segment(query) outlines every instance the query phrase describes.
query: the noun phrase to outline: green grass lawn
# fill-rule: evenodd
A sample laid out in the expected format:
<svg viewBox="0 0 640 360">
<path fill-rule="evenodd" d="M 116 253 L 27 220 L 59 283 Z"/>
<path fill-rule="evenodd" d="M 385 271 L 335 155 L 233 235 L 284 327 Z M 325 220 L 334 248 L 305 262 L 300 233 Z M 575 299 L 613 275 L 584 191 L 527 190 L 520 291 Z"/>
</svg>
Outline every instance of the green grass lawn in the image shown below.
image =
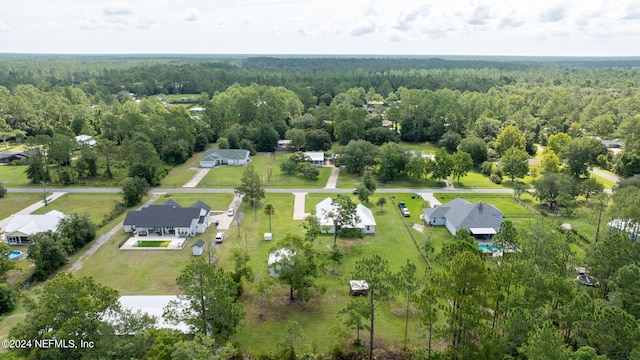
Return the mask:
<svg viewBox="0 0 640 360">
<path fill-rule="evenodd" d="M 178 165 L 172 168 L 169 172 L 161 181 L 160 187 L 165 188 L 177 188 L 181 187 L 193 177 L 197 172 L 193 169 L 199 167 L 199 163 L 204 153 L 205 152 L 196 152 L 183 164 Z"/>
<path fill-rule="evenodd" d="M 110 213 L 113 208 L 115 202 L 120 201 L 122 197 L 118 194 L 100 193 L 67 193 L 54 201 L 49 203 L 47 207 L 43 207 L 33 212 L 35 214 L 43 214 L 52 210 L 57 210 L 66 214 L 70 214 L 75 213 L 82 216 L 88 216 L 93 223 L 100 224 L 104 216 Z"/>
<path fill-rule="evenodd" d="M 452 178 L 453 184 L 455 188 L 470 188 L 493 189 L 502 189 L 510 187 L 505 185 L 510 182 L 508 180 L 502 184 L 496 184 L 490 181 L 489 177 L 486 176 L 476 171 L 470 171 L 467 175 L 460 178 L 460 182 L 457 181 L 457 178 Z"/>
<path fill-rule="evenodd" d="M 0 165 L 0 180 L 6 188 L 17 187 L 24 187 L 33 186 L 30 182 L 25 173 L 27 166 L 23 165 L 11 166 L 13 165 Z"/>
<path fill-rule="evenodd" d="M 43 199 L 43 194 L 39 193 L 8 193 L 4 198 L 0 198 L 0 220 L 6 218 L 15 213 L 23 209 L 28 206 L 32 205 L 39 201 Z"/>
<path fill-rule="evenodd" d="M 379 189 L 386 188 L 441 188 L 445 186 L 444 182 L 435 181 L 430 179 L 415 181 L 404 178 L 397 179 L 386 179 L 384 184 L 378 181 L 377 185 Z M 356 188 L 362 183 L 362 177 L 356 174 L 349 174 L 343 167 L 339 174 L 338 182 L 337 183 L 339 188 Z"/>
<path fill-rule="evenodd" d="M 269 153 L 260 153 L 251 157 L 250 163 L 263 180 L 264 186 L 303 188 L 321 188 L 325 186 L 332 169 L 324 167 L 319 169 L 320 173 L 318 178 L 313 180 L 307 179 L 299 175 L 288 175 L 281 173 L 279 164 L 284 161 L 291 153 L 278 153 L 274 156 Z M 211 169 L 209 172 L 198 185 L 198 187 L 235 187 L 240 185 L 241 181 L 242 175 L 245 170 L 245 166 L 224 166 Z"/>
<path fill-rule="evenodd" d="M 170 241 L 148 241 L 142 240 L 144 241 L 138 241 L 137 246 L 136 244 L 137 247 L 156 248 L 161 248 L 159 247 L 165 248 L 172 242 Z"/>
</svg>

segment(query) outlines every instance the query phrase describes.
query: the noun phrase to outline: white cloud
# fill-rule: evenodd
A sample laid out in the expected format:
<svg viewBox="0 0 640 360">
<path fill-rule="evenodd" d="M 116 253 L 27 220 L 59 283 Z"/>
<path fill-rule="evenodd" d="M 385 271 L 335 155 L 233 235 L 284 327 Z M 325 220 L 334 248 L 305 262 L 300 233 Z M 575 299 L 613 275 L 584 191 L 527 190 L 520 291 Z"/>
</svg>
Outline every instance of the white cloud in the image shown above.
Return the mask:
<svg viewBox="0 0 640 360">
<path fill-rule="evenodd" d="M 468 24 L 473 25 L 484 25 L 488 22 L 487 21 L 491 19 L 490 13 L 490 9 L 486 6 L 483 5 L 476 7 L 472 16 L 468 21 Z"/>
<path fill-rule="evenodd" d="M 128 3 L 124 2 L 108 2 L 103 9 L 103 14 L 110 16 L 115 16 L 132 14 L 133 10 L 132 6 Z"/>
<path fill-rule="evenodd" d="M 200 19 L 200 14 L 198 10 L 194 8 L 188 8 L 185 16 L 183 19 L 185 22 L 198 22 Z"/>
<path fill-rule="evenodd" d="M 404 11 L 399 15 L 395 22 L 393 26 L 394 29 L 402 31 L 406 31 L 412 29 L 415 22 L 418 18 L 429 16 L 431 9 L 426 5 L 422 5 L 422 6 Z"/>
<path fill-rule="evenodd" d="M 0 33 L 6 33 L 11 32 L 11 28 L 1 20 L 0 21 Z"/>
<path fill-rule="evenodd" d="M 361 22 L 357 24 L 349 30 L 349 35 L 354 36 L 360 36 L 368 34 L 376 31 L 376 27 L 374 23 L 372 22 L 365 22 L 361 21 Z"/>
<path fill-rule="evenodd" d="M 513 17 L 506 17 L 504 18 L 503 18 L 498 26 L 498 27 L 502 29 L 507 28 L 517 28 L 523 25 L 524 21 L 517 19 Z"/>
<path fill-rule="evenodd" d="M 540 13 L 538 19 L 543 22 L 558 22 L 564 19 L 566 15 L 566 10 L 562 5 L 558 5 Z"/>
</svg>

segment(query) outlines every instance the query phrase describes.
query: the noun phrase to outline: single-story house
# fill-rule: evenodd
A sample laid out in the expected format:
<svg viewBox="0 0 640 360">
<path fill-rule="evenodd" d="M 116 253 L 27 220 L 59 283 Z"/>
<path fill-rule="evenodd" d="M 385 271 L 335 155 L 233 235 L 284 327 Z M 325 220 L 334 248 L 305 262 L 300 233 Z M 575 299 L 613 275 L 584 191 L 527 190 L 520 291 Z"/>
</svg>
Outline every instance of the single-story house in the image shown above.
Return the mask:
<svg viewBox="0 0 640 360">
<path fill-rule="evenodd" d="M 633 221 L 629 219 L 621 219 L 617 218 L 619 219 L 614 219 L 607 223 L 610 231 L 615 232 L 624 232 L 630 239 L 635 241 L 640 240 L 640 224 Z"/>
<path fill-rule="evenodd" d="M 18 161 L 30 158 L 28 154 L 24 152 L 13 152 L 7 151 L 5 152 L 0 153 L 0 163 L 3 163 L 7 164 L 12 162 L 13 161 Z"/>
<path fill-rule="evenodd" d="M 608 149 L 613 149 L 622 148 L 624 147 L 624 143 L 618 139 L 616 138 L 617 139 L 605 140 L 601 140 L 602 145 L 606 147 Z"/>
<path fill-rule="evenodd" d="M 189 301 L 176 295 L 146 295 L 142 296 L 138 295 L 133 296 L 121 296 L 118 300 L 120 307 L 124 310 L 129 310 L 134 314 L 139 312 L 155 318 L 156 320 L 155 328 L 165 328 L 177 330 L 185 334 L 190 334 L 192 332 L 188 324 L 181 322 L 177 324 L 165 321 L 163 317 L 164 310 L 169 304 L 172 301 L 182 302 L 184 307 L 189 307 Z M 107 315 L 107 321 L 114 323 L 115 321 Z M 134 334 L 126 334 L 130 335 Z"/>
<path fill-rule="evenodd" d="M 448 203 L 430 208 L 423 209 L 423 219 L 427 225 L 434 226 L 445 226 L 453 236 L 459 229 L 468 229 L 474 237 L 478 238 L 491 239 L 496 233 L 500 231 L 500 227 L 503 220 L 503 213 L 493 205 L 484 203 L 481 201 L 475 204 L 461 198 L 457 198 Z"/>
<path fill-rule="evenodd" d="M 155 236 L 162 237 L 167 236 L 172 237 L 183 238 L 196 235 L 198 233 L 204 233 L 208 227 L 211 208 L 203 202 L 198 201 L 189 207 L 183 208 L 171 199 L 160 205 L 152 205 L 145 207 L 138 211 L 129 211 L 123 223 L 125 232 L 131 233 L 135 232 L 135 236 Z"/>
<path fill-rule="evenodd" d="M 269 272 L 271 276 L 277 276 L 278 271 L 281 267 L 278 265 L 272 267 L 271 265 L 278 263 L 284 259 L 284 258 L 288 258 L 295 255 L 293 251 L 285 248 L 281 248 L 274 251 L 269 254 L 268 263 L 269 268 Z"/>
<path fill-rule="evenodd" d="M 291 147 L 292 140 L 286 139 L 282 140 L 278 140 L 276 150 L 279 151 L 290 151 L 294 150 L 293 147 Z"/>
<path fill-rule="evenodd" d="M 75 137 L 76 141 L 79 145 L 83 145 L 94 146 L 98 143 L 91 137 L 93 136 L 85 135 L 79 135 Z"/>
<path fill-rule="evenodd" d="M 322 166 L 324 162 L 325 158 L 324 156 L 324 152 L 318 151 L 307 151 L 306 150 L 305 155 L 309 157 L 312 164 L 316 166 Z"/>
<path fill-rule="evenodd" d="M 326 215 L 335 210 L 335 208 L 332 204 L 332 199 L 328 197 L 316 205 L 316 216 L 320 224 L 322 233 L 329 233 L 331 234 L 335 232 L 335 227 L 333 223 L 333 219 Z M 354 227 L 360 229 L 365 234 L 375 234 L 376 221 L 371 210 L 359 203 L 356 207 L 356 212 L 358 219 Z M 346 226 L 344 227 L 348 228 L 351 226 Z"/>
<path fill-rule="evenodd" d="M 249 162 L 250 158 L 250 153 L 248 150 L 240 149 L 212 149 L 207 151 L 206 151 L 203 157 L 200 162 L 200 167 L 209 168 L 221 165 L 245 165 Z"/>
<path fill-rule="evenodd" d="M 8 244 L 13 245 L 30 245 L 32 236 L 38 233 L 49 231 L 57 231 L 59 223 L 65 216 L 65 214 L 56 210 L 52 210 L 45 214 L 35 215 L 31 214 L 27 215 L 13 215 L 4 229 L 5 234 L 5 238 Z"/>
<path fill-rule="evenodd" d="M 204 246 L 205 244 L 203 240 L 202 239 L 198 239 L 192 246 L 192 252 L 193 256 L 201 256 L 204 250 Z"/>
</svg>

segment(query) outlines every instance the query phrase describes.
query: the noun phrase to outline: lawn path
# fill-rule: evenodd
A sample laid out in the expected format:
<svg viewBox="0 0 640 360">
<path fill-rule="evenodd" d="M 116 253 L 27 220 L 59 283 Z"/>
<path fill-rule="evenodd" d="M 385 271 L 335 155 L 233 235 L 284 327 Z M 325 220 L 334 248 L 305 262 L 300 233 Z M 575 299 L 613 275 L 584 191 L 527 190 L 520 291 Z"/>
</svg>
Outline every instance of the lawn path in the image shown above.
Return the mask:
<svg viewBox="0 0 640 360">
<path fill-rule="evenodd" d="M 337 188 L 337 184 L 340 168 L 338 167 L 332 167 L 332 170 L 330 175 L 324 188 L 325 189 L 333 189 Z"/>
<path fill-rule="evenodd" d="M 189 168 L 189 170 L 196 171 L 196 174 L 186 183 L 181 187 L 190 188 L 195 188 L 198 184 L 208 173 L 211 168 Z"/>
<path fill-rule="evenodd" d="M 305 192 L 294 192 L 294 203 L 293 220 L 304 220 L 309 214 L 310 213 L 305 213 L 305 202 L 307 193 Z"/>
<path fill-rule="evenodd" d="M 441 205 L 441 202 L 436 199 L 433 193 L 418 193 L 418 194 L 421 198 L 429 203 L 431 207 L 434 207 L 438 205 Z"/>
<path fill-rule="evenodd" d="M 73 263 L 69 269 L 69 272 L 74 273 L 81 269 L 85 260 L 86 260 L 92 255 L 105 243 L 119 231 L 123 226 L 123 222 L 119 222 L 116 226 L 106 233 L 100 236 L 92 242 L 91 247 L 79 258 Z M 148 206 L 157 200 L 164 193 L 153 193 L 149 200 L 142 204 L 138 210 L 144 207 Z"/>
</svg>

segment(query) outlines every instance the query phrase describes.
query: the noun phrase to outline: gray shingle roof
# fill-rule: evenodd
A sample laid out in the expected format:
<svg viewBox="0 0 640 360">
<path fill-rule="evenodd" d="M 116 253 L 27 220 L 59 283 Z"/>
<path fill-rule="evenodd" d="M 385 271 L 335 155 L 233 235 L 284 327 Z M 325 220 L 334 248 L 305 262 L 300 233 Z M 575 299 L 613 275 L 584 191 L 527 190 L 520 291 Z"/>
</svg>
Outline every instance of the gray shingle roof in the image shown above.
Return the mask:
<svg viewBox="0 0 640 360">
<path fill-rule="evenodd" d="M 204 242 L 202 239 L 198 239 L 192 246 L 192 247 L 196 247 L 203 248 L 205 243 Z"/>
<path fill-rule="evenodd" d="M 152 205 L 145 207 L 138 211 L 129 211 L 124 221 L 124 225 L 134 225 L 140 227 L 189 227 L 194 219 L 200 220 L 200 212 L 203 207 L 195 205 L 200 203 L 210 210 L 209 206 L 201 202 L 197 202 L 192 207 L 182 208 L 172 200 L 169 200 L 162 205 Z"/>
<path fill-rule="evenodd" d="M 423 210 L 425 218 L 440 217 L 445 217 L 450 224 L 457 229 L 476 227 L 491 227 L 498 230 L 502 222 L 503 213 L 493 205 L 480 202 L 475 205 L 461 198 L 457 198 L 448 203 L 432 208 Z"/>
<path fill-rule="evenodd" d="M 197 201 L 189 207 L 192 207 L 204 209 L 205 209 L 208 213 L 211 209 L 212 208 L 203 202 L 199 200 L 200 201 Z"/>
<path fill-rule="evenodd" d="M 201 161 L 210 161 L 214 160 L 223 159 L 242 160 L 246 158 L 249 153 L 249 150 L 239 149 L 212 149 L 207 151 L 206 151 Z"/>
</svg>

